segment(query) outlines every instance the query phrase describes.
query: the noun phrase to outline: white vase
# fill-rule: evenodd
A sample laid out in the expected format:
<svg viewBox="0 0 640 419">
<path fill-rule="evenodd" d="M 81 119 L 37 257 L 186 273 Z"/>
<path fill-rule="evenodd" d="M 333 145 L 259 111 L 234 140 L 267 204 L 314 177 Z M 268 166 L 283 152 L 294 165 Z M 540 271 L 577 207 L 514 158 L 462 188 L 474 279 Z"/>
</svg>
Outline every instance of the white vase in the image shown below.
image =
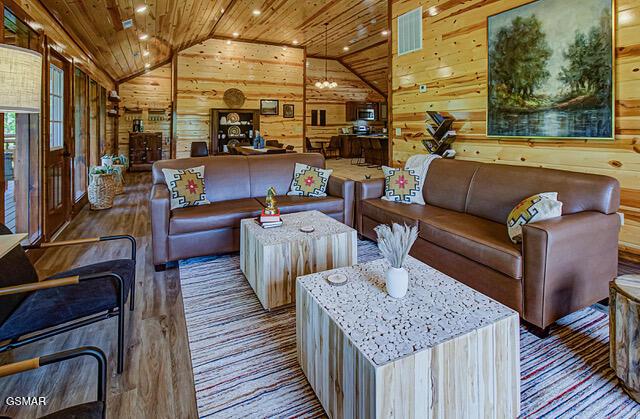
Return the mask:
<svg viewBox="0 0 640 419">
<path fill-rule="evenodd" d="M 390 267 L 386 272 L 385 276 L 386 282 L 386 288 L 389 295 L 394 298 L 403 298 L 406 294 L 408 290 L 408 273 L 406 269 L 402 268 L 398 268 Z"/>
<path fill-rule="evenodd" d="M 113 162 L 113 158 L 111 157 L 102 157 L 101 160 L 101 165 L 107 167 L 108 167 L 112 166 Z"/>
</svg>

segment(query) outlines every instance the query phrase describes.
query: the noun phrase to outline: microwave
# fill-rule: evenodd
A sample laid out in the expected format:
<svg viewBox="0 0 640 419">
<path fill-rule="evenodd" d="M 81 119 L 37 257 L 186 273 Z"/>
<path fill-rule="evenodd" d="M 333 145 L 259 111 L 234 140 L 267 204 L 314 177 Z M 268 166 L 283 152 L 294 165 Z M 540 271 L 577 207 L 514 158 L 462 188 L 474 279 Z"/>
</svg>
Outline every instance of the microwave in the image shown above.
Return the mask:
<svg viewBox="0 0 640 419">
<path fill-rule="evenodd" d="M 358 111 L 358 120 L 365 120 L 370 121 L 375 120 L 375 113 L 374 109 L 370 108 L 359 108 Z"/>
</svg>

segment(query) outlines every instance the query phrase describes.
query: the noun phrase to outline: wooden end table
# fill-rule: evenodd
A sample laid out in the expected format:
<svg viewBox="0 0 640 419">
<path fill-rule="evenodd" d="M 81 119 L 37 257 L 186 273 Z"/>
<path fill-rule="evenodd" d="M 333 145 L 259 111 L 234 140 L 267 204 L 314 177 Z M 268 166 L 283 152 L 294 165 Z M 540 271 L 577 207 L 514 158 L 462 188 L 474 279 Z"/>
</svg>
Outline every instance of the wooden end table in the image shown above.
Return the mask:
<svg viewBox="0 0 640 419">
<path fill-rule="evenodd" d="M 410 277 L 410 288 L 404 299 L 394 299 L 385 292 L 384 273 L 389 265 L 384 259 L 298 278 L 296 286 L 296 331 L 298 358 L 303 371 L 330 418 L 516 418 L 520 408 L 519 316 L 516 312 L 417 260 L 409 257 L 405 265 Z M 350 279 L 342 286 L 331 285 L 326 279 L 330 273 L 344 273 Z"/>
<path fill-rule="evenodd" d="M 624 389 L 636 402 L 640 403 L 640 275 L 623 275 L 612 281 L 610 285 L 610 300 L 609 304 L 610 310 L 609 320 L 610 332 L 610 364 Z"/>
<path fill-rule="evenodd" d="M 291 304 L 295 301 L 295 280 L 299 276 L 335 268 L 357 264 L 357 234 L 354 229 L 318 211 L 308 211 L 282 215 L 283 226 L 275 228 L 265 229 L 258 225 L 254 218 L 241 220 L 240 257 L 240 267 L 264 308 L 268 310 Z M 316 230 L 306 234 L 299 230 L 304 226 L 313 226 Z"/>
</svg>

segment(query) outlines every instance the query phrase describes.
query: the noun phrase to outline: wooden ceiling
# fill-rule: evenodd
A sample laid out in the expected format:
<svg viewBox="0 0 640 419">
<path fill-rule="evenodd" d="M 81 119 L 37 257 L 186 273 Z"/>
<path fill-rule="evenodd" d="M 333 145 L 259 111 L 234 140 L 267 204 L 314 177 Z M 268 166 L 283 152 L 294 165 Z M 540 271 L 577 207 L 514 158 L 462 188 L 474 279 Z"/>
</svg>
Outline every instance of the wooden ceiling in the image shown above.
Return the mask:
<svg viewBox="0 0 640 419">
<path fill-rule="evenodd" d="M 380 33 L 387 28 L 387 0 L 153 0 L 41 0 L 55 17 L 87 47 L 95 60 L 118 81 L 144 70 L 146 64 L 153 66 L 168 60 L 173 53 L 213 36 L 243 39 L 282 44 L 306 46 L 309 56 L 357 58 L 358 67 L 366 67 L 367 54 L 354 55 L 359 51 L 375 51 L 377 56 L 384 48 L 379 47 L 386 37 Z M 133 19 L 133 28 L 124 29 L 122 21 Z M 328 46 L 326 55 L 324 41 L 325 22 L 327 24 Z M 147 10 L 137 14 L 136 9 L 146 2 Z M 143 34 L 149 35 L 145 41 L 138 38 Z M 366 78 L 366 70 L 360 75 Z M 148 50 L 149 56 L 142 56 Z M 375 58 L 379 65 L 382 60 Z"/>
</svg>

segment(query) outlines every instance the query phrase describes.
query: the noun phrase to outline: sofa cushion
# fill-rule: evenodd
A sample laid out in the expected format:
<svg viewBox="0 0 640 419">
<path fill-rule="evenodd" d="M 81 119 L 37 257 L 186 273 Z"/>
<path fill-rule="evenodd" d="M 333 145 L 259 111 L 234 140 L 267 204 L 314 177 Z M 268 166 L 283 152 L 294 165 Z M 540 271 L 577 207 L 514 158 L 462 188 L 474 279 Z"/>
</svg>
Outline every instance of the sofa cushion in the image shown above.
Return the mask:
<svg viewBox="0 0 640 419">
<path fill-rule="evenodd" d="M 360 205 L 360 210 L 363 215 L 382 224 L 389 224 L 394 223 L 412 225 L 419 225 L 418 221 L 422 218 L 426 218 L 449 214 L 455 212 L 434 206 L 428 205 L 410 204 L 406 204 L 387 201 L 380 199 L 363 200 Z"/>
<path fill-rule="evenodd" d="M 256 199 L 250 198 L 216 202 L 207 205 L 185 208 L 180 208 L 172 211 L 169 228 L 169 234 L 180 234 L 204 231 L 213 229 L 226 228 L 230 227 L 239 228 L 241 219 L 259 216 L 263 207 Z"/>
<path fill-rule="evenodd" d="M 523 271 L 523 260 L 520 246 L 511 242 L 505 225 L 467 214 L 451 212 L 450 214 L 424 218 L 420 219 L 420 229 L 419 236 L 423 239 L 466 257 L 516 279 L 521 279 Z"/>
<path fill-rule="evenodd" d="M 276 204 L 282 214 L 305 211 L 316 210 L 328 214 L 342 212 L 344 211 L 344 201 L 342 198 L 329 196 L 325 197 L 286 196 L 276 196 Z M 261 205 L 267 207 L 266 198 L 257 198 L 257 200 Z"/>
</svg>

